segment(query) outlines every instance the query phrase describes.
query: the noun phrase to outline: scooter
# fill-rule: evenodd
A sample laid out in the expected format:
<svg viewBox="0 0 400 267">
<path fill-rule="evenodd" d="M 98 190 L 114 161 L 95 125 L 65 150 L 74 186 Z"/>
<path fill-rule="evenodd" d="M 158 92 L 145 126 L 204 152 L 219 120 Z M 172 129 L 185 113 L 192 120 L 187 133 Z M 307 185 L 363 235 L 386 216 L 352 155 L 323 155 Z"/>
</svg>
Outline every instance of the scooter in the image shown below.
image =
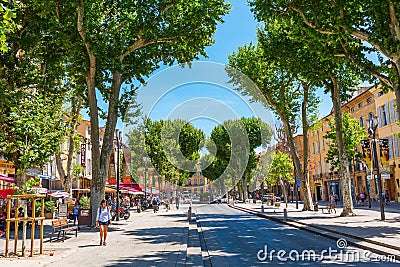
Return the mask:
<svg viewBox="0 0 400 267">
<path fill-rule="evenodd" d="M 130 217 L 130 213 L 129 211 L 130 207 L 128 206 L 124 207 L 120 207 L 120 218 L 124 218 L 126 220 Z"/>
<path fill-rule="evenodd" d="M 127 220 L 130 216 L 129 208 L 128 206 L 126 207 L 119 207 L 119 217 L 124 219 Z M 116 218 L 117 214 L 116 210 L 114 210 L 111 212 L 112 218 L 113 222 Z"/>
</svg>

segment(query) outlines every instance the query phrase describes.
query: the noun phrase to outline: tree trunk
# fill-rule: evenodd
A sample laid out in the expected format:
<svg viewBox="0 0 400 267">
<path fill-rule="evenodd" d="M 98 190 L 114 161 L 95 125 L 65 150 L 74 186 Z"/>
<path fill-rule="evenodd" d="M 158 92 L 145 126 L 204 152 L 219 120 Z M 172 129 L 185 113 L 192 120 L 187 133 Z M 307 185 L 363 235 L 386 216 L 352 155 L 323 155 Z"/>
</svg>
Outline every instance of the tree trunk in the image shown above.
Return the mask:
<svg viewBox="0 0 400 267">
<path fill-rule="evenodd" d="M 60 180 L 64 187 L 64 179 L 66 175 L 65 170 L 62 164 L 61 152 L 57 152 L 59 153 L 56 153 L 55 158 L 56 165 L 58 173 L 60 177 Z"/>
<path fill-rule="evenodd" d="M 88 63 L 86 75 L 86 82 L 88 90 L 88 99 L 90 115 L 91 125 L 92 162 L 91 200 L 90 200 L 92 212 L 92 227 L 95 223 L 96 210 L 104 196 L 105 187 L 107 176 L 110 156 L 112 152 L 113 148 L 114 131 L 116 126 L 118 115 L 119 94 L 121 85 L 123 81 L 122 75 L 117 70 L 113 75 L 110 96 L 108 100 L 108 115 L 106 123 L 106 128 L 101 149 L 100 148 L 99 118 L 95 85 L 96 79 L 96 70 L 97 66 L 96 61 L 96 57 L 91 50 L 91 46 L 86 39 L 86 32 L 83 27 L 84 23 L 84 1 L 81 0 L 78 7 L 78 21 L 77 25 L 78 31 L 83 41 L 85 42 L 86 52 L 88 56 Z"/>
<path fill-rule="evenodd" d="M 396 62 L 394 62 L 394 65 L 396 70 L 397 78 L 398 76 L 397 82 L 394 83 L 393 89 L 395 93 L 396 99 L 395 98 L 396 104 L 396 108 L 399 115 L 400 117 L 400 86 L 399 82 L 400 76 L 400 60 Z M 395 118 L 398 120 L 399 120 L 399 118 Z"/>
<path fill-rule="evenodd" d="M 71 110 L 70 115 L 71 121 L 70 125 L 69 140 L 68 138 L 69 145 L 68 152 L 66 169 L 64 169 L 62 162 L 63 161 L 61 157 L 61 152 L 56 154 L 56 162 L 57 168 L 63 188 L 66 192 L 70 192 L 72 188 L 72 181 L 73 177 L 72 168 L 72 164 L 74 159 L 75 149 L 75 145 L 74 138 L 77 131 L 77 128 L 79 121 L 80 112 L 82 104 L 82 98 L 78 96 L 78 101 L 74 95 L 71 99 Z"/>
<path fill-rule="evenodd" d="M 340 216 L 346 216 L 354 214 L 353 203 L 351 193 L 350 173 L 349 168 L 349 161 L 345 149 L 342 130 L 342 116 L 340 96 L 340 89 L 335 77 L 331 77 L 332 84 L 331 88 L 331 95 L 334 111 L 334 118 L 335 122 L 336 134 L 340 166 L 339 173 L 341 178 L 340 183 L 342 192 L 343 204 L 343 211 Z"/>
<path fill-rule="evenodd" d="M 303 211 L 312 210 L 311 207 L 313 205 L 313 201 L 311 195 L 308 176 L 308 167 L 307 169 L 308 162 L 304 167 L 304 173 L 302 170 L 300 162 L 296 148 L 294 144 L 292 130 L 291 132 L 290 126 L 287 120 L 283 120 L 281 116 L 287 138 L 287 140 L 290 148 L 290 152 L 294 163 L 296 168 L 295 169 L 296 173 L 299 178 L 304 197 L 303 198 Z M 304 146 L 304 158 L 307 163 L 309 158 L 307 158 L 308 154 L 306 151 L 308 151 L 308 141 Z M 303 137 L 303 143 L 304 141 L 304 135 Z"/>
<path fill-rule="evenodd" d="M 22 173 L 18 174 L 19 168 L 16 167 L 15 170 L 15 181 L 14 179 L 15 185 L 19 188 L 20 188 L 24 185 L 26 184 L 26 170 L 21 171 L 21 172 Z"/>
<path fill-rule="evenodd" d="M 310 187 L 309 178 L 308 164 L 309 154 L 309 143 L 308 134 L 309 126 L 307 118 L 307 109 L 309 94 L 309 85 L 305 83 L 302 83 L 304 96 L 303 95 L 302 112 L 302 116 L 303 142 L 303 149 L 304 147 L 303 156 L 303 178 L 301 182 L 304 198 L 303 200 L 304 202 L 303 210 L 313 210 L 313 201 Z"/>
<path fill-rule="evenodd" d="M 239 201 L 243 201 L 244 197 L 243 199 L 243 193 L 242 180 L 240 179 L 238 183 L 238 189 L 239 197 Z"/>
<path fill-rule="evenodd" d="M 248 198 L 247 183 L 247 171 L 246 171 L 243 176 L 242 179 L 242 184 L 243 196 L 243 200 L 245 203 Z"/>
<path fill-rule="evenodd" d="M 284 195 L 284 199 L 286 208 L 288 207 L 288 202 L 287 189 L 287 185 L 285 181 L 284 181 L 280 178 L 279 177 L 280 181 L 279 180 L 281 188 L 281 189 Z"/>
</svg>

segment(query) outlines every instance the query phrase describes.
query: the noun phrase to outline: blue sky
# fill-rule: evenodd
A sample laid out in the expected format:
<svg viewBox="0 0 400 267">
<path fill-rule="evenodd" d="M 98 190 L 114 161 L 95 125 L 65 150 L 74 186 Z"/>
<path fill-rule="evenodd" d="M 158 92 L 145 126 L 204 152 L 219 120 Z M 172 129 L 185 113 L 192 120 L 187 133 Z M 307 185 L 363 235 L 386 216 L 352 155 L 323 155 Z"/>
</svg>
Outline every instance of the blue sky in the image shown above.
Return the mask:
<svg viewBox="0 0 400 267">
<path fill-rule="evenodd" d="M 243 97 L 239 97 L 233 93 L 230 89 L 223 86 L 207 83 L 191 83 L 186 85 L 180 85 L 170 90 L 156 106 L 152 108 L 151 117 L 155 119 L 177 118 L 181 117 L 189 120 L 197 127 L 203 128 L 204 132 L 209 133 L 214 126 L 222 122 L 223 116 L 210 117 L 211 113 L 217 114 L 222 113 L 231 114 L 230 119 L 243 116 L 249 117 L 254 114 L 259 117 L 264 117 L 269 121 L 271 113 L 259 105 L 253 105 L 247 100 L 243 101 Z M 246 1 L 244 0 L 231 0 L 232 9 L 229 14 L 224 17 L 224 23 L 218 25 L 216 33 L 214 36 L 215 42 L 212 46 L 205 48 L 209 58 L 201 58 L 200 61 L 213 62 L 224 64 L 228 64 L 228 56 L 236 51 L 241 46 L 256 42 L 256 33 L 258 24 L 255 20 Z M 139 101 L 145 106 L 153 105 L 152 96 L 160 94 L 153 86 L 143 86 L 139 91 Z M 319 93 L 323 101 L 320 108 L 320 117 L 327 115 L 331 110 L 332 106 L 330 96 Z M 162 67 L 149 77 L 149 81 L 167 69 L 167 67 Z M 103 108 L 107 108 L 105 103 L 101 101 L 100 95 L 98 95 L 99 106 Z M 120 129 L 124 128 L 120 119 L 116 127 Z M 102 119 L 99 124 L 104 125 L 105 123 Z M 218 108 L 223 108 L 223 112 Z M 167 83 L 165 78 L 162 80 Z M 176 76 L 181 75 L 177 73 Z"/>
<path fill-rule="evenodd" d="M 213 105 L 220 106 L 216 101 L 220 101 L 227 104 L 232 101 L 231 106 L 235 112 L 239 117 L 242 115 L 247 117 L 250 115 L 243 108 L 234 103 L 237 98 L 232 93 L 220 86 L 214 86 L 206 83 L 200 84 L 195 84 L 191 83 L 187 85 L 180 85 L 172 90 L 170 90 L 156 106 L 152 108 L 152 112 L 148 113 L 148 105 L 152 106 L 155 99 L 150 95 L 161 94 L 153 91 L 162 90 L 154 88 L 158 86 L 144 86 L 139 89 L 139 100 L 145 107 L 144 113 L 154 119 L 179 118 L 179 117 L 187 119 L 187 113 L 190 106 L 193 109 L 189 119 L 195 126 L 203 128 L 206 133 L 221 121 L 201 118 L 194 119 L 198 113 L 198 109 L 204 109 L 204 113 L 213 113 Z M 212 46 L 205 48 L 209 58 L 201 58 L 201 61 L 214 62 L 224 64 L 228 64 L 228 56 L 236 51 L 241 46 L 256 42 L 256 33 L 258 24 L 255 20 L 246 1 L 242 0 L 235 0 L 230 1 L 232 8 L 229 14 L 223 18 L 225 23 L 218 25 L 216 34 L 214 36 L 215 42 Z M 332 106 L 329 95 L 320 94 L 324 102 L 321 106 L 321 117 L 327 115 L 330 111 Z M 167 68 L 162 68 L 149 77 L 150 81 Z M 262 108 L 253 106 L 251 110 L 257 109 L 257 114 L 262 113 Z M 166 85 L 168 82 L 166 78 L 160 78 L 164 81 L 160 83 Z M 174 73 L 173 76 L 186 75 L 191 75 Z M 176 79 L 171 77 L 170 79 Z"/>
</svg>

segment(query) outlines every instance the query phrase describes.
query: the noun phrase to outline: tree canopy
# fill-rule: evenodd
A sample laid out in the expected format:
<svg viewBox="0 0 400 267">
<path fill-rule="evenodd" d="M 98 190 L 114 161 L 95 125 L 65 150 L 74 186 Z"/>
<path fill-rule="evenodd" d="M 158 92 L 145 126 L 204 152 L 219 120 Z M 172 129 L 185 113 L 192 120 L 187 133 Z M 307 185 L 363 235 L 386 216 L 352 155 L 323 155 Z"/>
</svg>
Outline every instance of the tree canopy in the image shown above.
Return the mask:
<svg viewBox="0 0 400 267">
<path fill-rule="evenodd" d="M 204 141 L 205 137 L 203 132 L 184 120 L 167 120 L 153 121 L 148 118 L 145 121 L 145 142 L 147 155 L 150 157 L 152 164 L 160 175 L 165 177 L 168 182 L 180 184 L 193 173 L 196 173 L 197 162 L 200 157 L 199 152 L 200 148 L 200 144 Z"/>
</svg>

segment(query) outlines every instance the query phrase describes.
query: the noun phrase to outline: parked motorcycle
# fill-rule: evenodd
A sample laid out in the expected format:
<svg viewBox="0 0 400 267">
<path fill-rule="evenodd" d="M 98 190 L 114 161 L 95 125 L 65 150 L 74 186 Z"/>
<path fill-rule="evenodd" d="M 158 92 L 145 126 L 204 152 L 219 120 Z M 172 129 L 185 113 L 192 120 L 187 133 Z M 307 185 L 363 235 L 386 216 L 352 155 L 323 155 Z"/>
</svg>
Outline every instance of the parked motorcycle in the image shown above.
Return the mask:
<svg viewBox="0 0 400 267">
<path fill-rule="evenodd" d="M 122 218 L 126 220 L 130 217 L 129 206 L 125 206 L 127 207 L 119 207 L 119 216 L 122 220 Z M 117 215 L 117 211 L 115 210 L 114 209 L 111 213 L 113 222 L 115 220 Z"/>
<path fill-rule="evenodd" d="M 130 216 L 130 210 L 129 212 L 130 207 L 128 206 L 124 207 L 120 207 L 120 218 L 124 218 L 126 221 Z"/>
</svg>

